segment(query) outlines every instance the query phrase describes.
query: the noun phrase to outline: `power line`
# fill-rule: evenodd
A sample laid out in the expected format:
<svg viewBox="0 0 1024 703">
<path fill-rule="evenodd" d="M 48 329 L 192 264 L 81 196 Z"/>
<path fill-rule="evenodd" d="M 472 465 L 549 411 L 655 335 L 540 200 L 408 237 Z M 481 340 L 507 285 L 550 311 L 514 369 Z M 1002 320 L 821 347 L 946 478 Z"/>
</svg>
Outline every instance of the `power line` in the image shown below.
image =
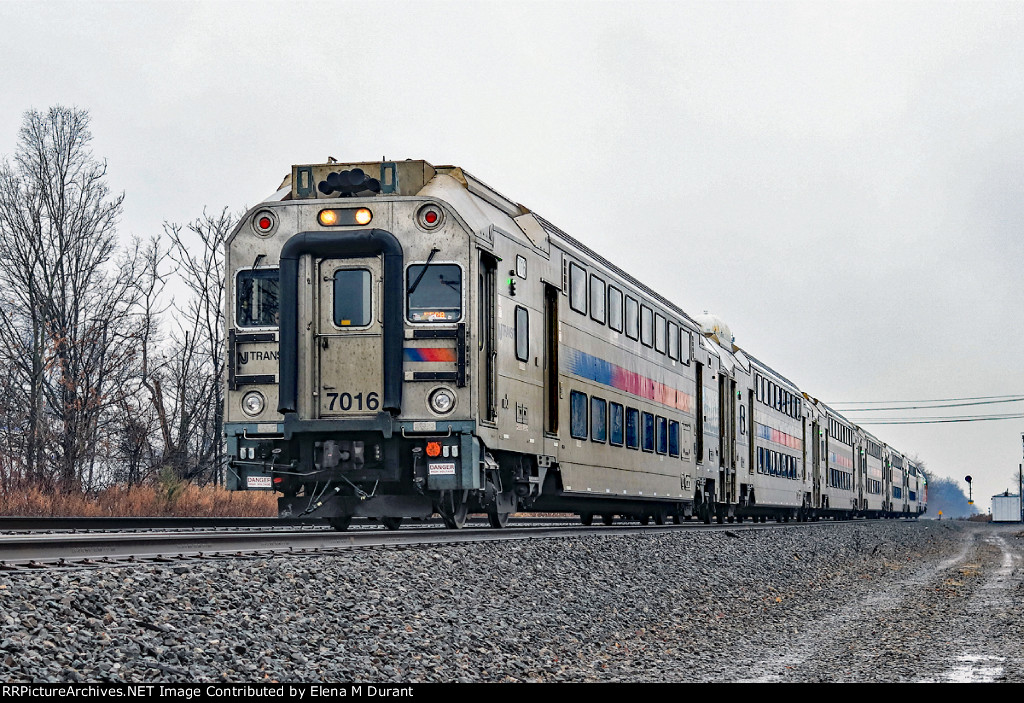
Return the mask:
<svg viewBox="0 0 1024 703">
<path fill-rule="evenodd" d="M 961 401 L 1002 399 L 1011 398 L 1022 398 L 1024 395 L 1020 394 L 1014 394 L 1010 395 L 987 396 L 975 397 L 946 398 L 936 399 L 900 400 L 886 400 L 880 401 L 876 400 L 868 401 L 835 401 L 830 405 L 867 405 L 879 403 L 914 403 L 919 402 L 924 403 Z"/>
<path fill-rule="evenodd" d="M 991 400 L 960 402 L 930 405 L 904 406 L 875 407 L 859 408 L 835 408 L 839 412 L 858 412 L 881 411 L 898 411 L 916 409 L 922 409 L 945 408 L 995 404 L 1019 402 L 1024 401 L 1024 396 L 1016 396 L 1003 400 Z M 925 402 L 923 401 L 906 401 L 909 402 Z"/>
<path fill-rule="evenodd" d="M 1008 419 L 1017 419 L 1024 418 L 1024 414 L 1007 414 L 1003 415 L 983 416 L 968 416 L 956 418 L 934 419 L 891 419 L 869 420 L 858 420 L 856 424 L 863 425 L 890 425 L 913 424 L 936 424 L 1003 420 Z"/>
</svg>

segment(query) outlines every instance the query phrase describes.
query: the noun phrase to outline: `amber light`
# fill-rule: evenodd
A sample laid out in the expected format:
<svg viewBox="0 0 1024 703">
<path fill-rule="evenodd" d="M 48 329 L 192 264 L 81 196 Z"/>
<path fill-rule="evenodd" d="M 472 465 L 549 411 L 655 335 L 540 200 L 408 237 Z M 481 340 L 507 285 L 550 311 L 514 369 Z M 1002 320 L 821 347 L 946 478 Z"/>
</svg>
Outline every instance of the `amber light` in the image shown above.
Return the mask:
<svg viewBox="0 0 1024 703">
<path fill-rule="evenodd" d="M 330 226 L 337 224 L 338 219 L 338 215 L 336 211 L 328 209 L 320 211 L 318 218 L 321 225 Z"/>
<path fill-rule="evenodd" d="M 372 214 L 370 210 L 366 208 L 358 208 L 354 214 L 354 218 L 357 224 L 362 225 L 368 224 L 372 219 Z"/>
<path fill-rule="evenodd" d="M 426 449 L 426 454 L 430 457 L 436 457 L 440 455 L 441 451 L 441 447 L 439 442 L 428 442 Z"/>
</svg>

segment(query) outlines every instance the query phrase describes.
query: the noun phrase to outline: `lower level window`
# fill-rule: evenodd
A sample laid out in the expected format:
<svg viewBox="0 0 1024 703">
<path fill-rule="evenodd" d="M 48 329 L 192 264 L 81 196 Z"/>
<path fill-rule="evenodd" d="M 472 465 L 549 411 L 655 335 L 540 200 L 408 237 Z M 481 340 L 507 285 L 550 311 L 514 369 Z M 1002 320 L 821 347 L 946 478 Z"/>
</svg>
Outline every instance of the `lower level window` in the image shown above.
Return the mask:
<svg viewBox="0 0 1024 703">
<path fill-rule="evenodd" d="M 598 442 L 605 442 L 607 438 L 607 405 L 605 400 L 595 397 L 591 397 L 591 440 Z"/>
<path fill-rule="evenodd" d="M 635 449 L 639 448 L 639 411 L 634 408 L 627 408 L 626 413 L 626 443 L 629 448 Z"/>
<path fill-rule="evenodd" d="M 654 414 L 645 412 L 642 414 L 643 420 L 643 451 L 653 452 L 655 445 L 655 423 Z"/>
<path fill-rule="evenodd" d="M 570 433 L 573 438 L 586 439 L 588 435 L 588 420 L 587 395 L 577 391 L 572 391 L 570 395 Z"/>
<path fill-rule="evenodd" d="M 610 431 L 610 443 L 615 446 L 622 446 L 624 442 L 624 407 L 620 404 L 612 402 L 610 405 L 610 415 L 609 419 Z"/>
</svg>

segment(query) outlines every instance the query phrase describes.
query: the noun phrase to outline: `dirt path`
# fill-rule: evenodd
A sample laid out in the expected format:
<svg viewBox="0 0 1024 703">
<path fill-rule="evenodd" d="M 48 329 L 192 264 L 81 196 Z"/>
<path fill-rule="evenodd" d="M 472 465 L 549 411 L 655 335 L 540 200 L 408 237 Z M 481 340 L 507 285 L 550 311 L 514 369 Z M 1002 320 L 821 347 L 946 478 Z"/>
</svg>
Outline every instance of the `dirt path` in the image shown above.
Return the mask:
<svg viewBox="0 0 1024 703">
<path fill-rule="evenodd" d="M 943 559 L 913 567 L 891 563 L 892 578 L 880 585 L 831 594 L 835 607 L 831 613 L 813 622 L 789 622 L 786 626 L 797 631 L 784 651 L 749 662 L 742 681 L 895 681 L 946 682 L 1024 681 L 1024 532 L 1017 526 L 983 526 L 965 531 L 958 551 Z"/>
</svg>

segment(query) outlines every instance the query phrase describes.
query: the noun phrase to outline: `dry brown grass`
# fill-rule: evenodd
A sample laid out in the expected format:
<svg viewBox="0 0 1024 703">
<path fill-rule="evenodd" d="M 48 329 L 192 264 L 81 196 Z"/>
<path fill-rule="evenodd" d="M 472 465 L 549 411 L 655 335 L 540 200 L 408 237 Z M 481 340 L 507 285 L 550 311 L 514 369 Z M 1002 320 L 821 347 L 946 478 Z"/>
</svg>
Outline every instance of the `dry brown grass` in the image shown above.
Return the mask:
<svg viewBox="0 0 1024 703">
<path fill-rule="evenodd" d="M 251 491 L 233 492 L 214 486 L 199 487 L 193 484 L 171 482 L 131 487 L 111 487 L 92 497 L 81 494 L 57 494 L 44 492 L 36 488 L 4 495 L 0 508 L 0 514 L 14 516 L 60 517 L 64 516 L 101 517 L 275 517 L 277 513 L 276 493 Z"/>
</svg>

